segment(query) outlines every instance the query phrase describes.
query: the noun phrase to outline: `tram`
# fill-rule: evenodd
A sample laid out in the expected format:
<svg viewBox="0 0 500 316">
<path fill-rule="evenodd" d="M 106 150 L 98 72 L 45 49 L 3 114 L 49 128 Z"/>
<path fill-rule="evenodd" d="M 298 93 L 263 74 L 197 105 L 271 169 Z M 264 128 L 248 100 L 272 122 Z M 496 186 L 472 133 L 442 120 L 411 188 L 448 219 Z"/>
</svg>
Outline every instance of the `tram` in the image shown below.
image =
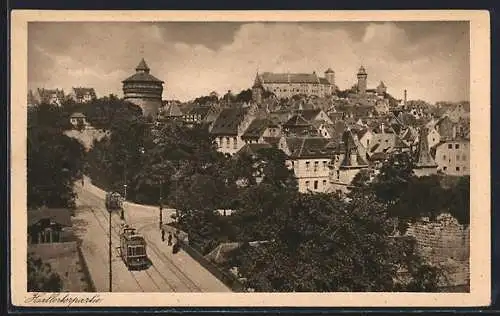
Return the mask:
<svg viewBox="0 0 500 316">
<path fill-rule="evenodd" d="M 109 192 L 106 194 L 105 203 L 106 209 L 109 211 L 118 210 L 122 209 L 123 204 L 123 200 L 120 194 L 116 192 Z"/>
<path fill-rule="evenodd" d="M 143 236 L 136 233 L 136 229 L 128 226 L 129 225 L 124 225 L 121 230 L 120 235 L 120 255 L 125 264 L 129 270 L 140 270 L 148 268 L 150 264 L 146 251 L 146 242 Z"/>
</svg>

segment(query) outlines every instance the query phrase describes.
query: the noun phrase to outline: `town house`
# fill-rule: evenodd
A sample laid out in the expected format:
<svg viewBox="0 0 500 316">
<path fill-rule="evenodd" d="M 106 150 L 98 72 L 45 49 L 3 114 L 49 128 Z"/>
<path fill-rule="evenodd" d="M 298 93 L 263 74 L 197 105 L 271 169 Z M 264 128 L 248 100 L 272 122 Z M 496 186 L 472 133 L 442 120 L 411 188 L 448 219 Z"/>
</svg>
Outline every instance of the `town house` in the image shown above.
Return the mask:
<svg viewBox="0 0 500 316">
<path fill-rule="evenodd" d="M 239 151 L 243 147 L 245 143 L 242 138 L 241 138 L 254 119 L 257 117 L 258 112 L 258 108 L 256 104 L 252 104 L 248 106 L 241 106 L 222 109 L 210 128 L 210 134 L 214 136 L 217 144 L 218 151 L 227 154 L 232 155 Z"/>
<path fill-rule="evenodd" d="M 321 137 L 282 137 L 278 145 L 279 149 L 283 150 L 288 157 L 287 163 L 289 168 L 293 169 L 295 175 L 297 179 L 300 192 L 330 192 L 329 173 L 329 166 L 336 146 L 331 146 L 331 140 Z"/>
<path fill-rule="evenodd" d="M 96 99 L 97 97 L 94 88 L 77 87 L 73 87 L 73 91 L 70 96 L 76 103 L 86 103 Z"/>
</svg>

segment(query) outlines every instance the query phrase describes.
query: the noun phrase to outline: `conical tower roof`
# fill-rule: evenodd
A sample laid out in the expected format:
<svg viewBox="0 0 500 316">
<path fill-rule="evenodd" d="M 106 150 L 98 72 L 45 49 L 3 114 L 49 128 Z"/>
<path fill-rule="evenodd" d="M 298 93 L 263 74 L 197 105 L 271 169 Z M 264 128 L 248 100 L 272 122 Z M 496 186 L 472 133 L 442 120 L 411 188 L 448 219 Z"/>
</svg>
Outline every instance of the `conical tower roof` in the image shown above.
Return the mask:
<svg viewBox="0 0 500 316">
<path fill-rule="evenodd" d="M 147 64 L 143 57 L 140 62 L 136 68 L 137 73 L 138 72 L 142 71 L 148 73 L 149 73 L 150 69 Z"/>
<path fill-rule="evenodd" d="M 364 67 L 365 66 L 362 66 L 359 68 L 358 75 L 367 75 L 366 71 Z"/>
<path fill-rule="evenodd" d="M 261 77 L 258 72 L 257 72 L 254 82 L 254 83 L 252 87 L 255 88 L 262 87 L 262 81 Z"/>
<path fill-rule="evenodd" d="M 377 86 L 380 88 L 386 88 L 386 87 L 383 81 L 380 81 L 379 85 Z"/>
</svg>

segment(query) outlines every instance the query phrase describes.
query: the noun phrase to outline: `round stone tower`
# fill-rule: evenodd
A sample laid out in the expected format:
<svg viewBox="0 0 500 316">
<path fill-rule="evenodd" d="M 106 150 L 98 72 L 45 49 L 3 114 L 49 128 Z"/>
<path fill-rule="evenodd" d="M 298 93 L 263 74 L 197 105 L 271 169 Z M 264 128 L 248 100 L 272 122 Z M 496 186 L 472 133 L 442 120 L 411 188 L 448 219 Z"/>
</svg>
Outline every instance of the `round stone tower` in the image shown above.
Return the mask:
<svg viewBox="0 0 500 316">
<path fill-rule="evenodd" d="M 124 99 L 141 107 L 143 114 L 146 117 L 151 116 L 153 119 L 157 117 L 159 109 L 162 105 L 163 82 L 150 74 L 150 69 L 147 65 L 144 59 L 142 59 L 136 69 L 136 73 L 123 81 L 122 80 L 123 86 Z"/>
<path fill-rule="evenodd" d="M 330 84 L 331 85 L 335 85 L 335 72 L 330 68 L 328 68 L 325 72 L 325 78 Z"/>
</svg>

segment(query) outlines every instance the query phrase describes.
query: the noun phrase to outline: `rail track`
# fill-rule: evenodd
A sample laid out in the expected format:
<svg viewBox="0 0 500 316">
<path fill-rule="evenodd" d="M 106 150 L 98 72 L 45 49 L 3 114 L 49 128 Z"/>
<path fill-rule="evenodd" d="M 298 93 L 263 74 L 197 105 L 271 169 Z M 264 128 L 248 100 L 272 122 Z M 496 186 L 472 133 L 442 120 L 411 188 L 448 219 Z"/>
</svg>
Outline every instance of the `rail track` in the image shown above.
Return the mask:
<svg viewBox="0 0 500 316">
<path fill-rule="evenodd" d="M 174 263 L 172 259 L 165 255 L 151 239 L 144 236 L 144 237 L 147 242 L 148 247 L 156 257 L 158 257 L 168 271 L 177 278 L 179 282 L 185 286 L 188 290 L 188 292 L 201 292 L 202 290 L 191 278 Z M 148 270 L 138 271 L 138 273 L 131 271 L 129 271 L 141 291 L 145 291 L 145 287 L 140 284 L 140 274 L 144 272 L 157 290 L 161 290 L 162 289 L 159 281 L 163 281 L 170 289 L 175 292 L 179 291 L 179 288 L 166 278 L 158 268 L 151 262 L 151 268 L 153 269 L 154 273 Z M 108 233 L 109 217 L 108 212 L 102 208 L 89 207 L 92 213 L 105 233 Z M 113 236 L 116 241 L 120 232 L 116 227 L 120 225 L 120 223 L 116 216 L 111 217 L 112 223 Z M 104 202 L 89 192 L 85 195 L 95 204 L 103 204 Z M 103 215 L 105 223 L 103 224 L 101 217 L 96 214 L 96 211 Z"/>
</svg>

